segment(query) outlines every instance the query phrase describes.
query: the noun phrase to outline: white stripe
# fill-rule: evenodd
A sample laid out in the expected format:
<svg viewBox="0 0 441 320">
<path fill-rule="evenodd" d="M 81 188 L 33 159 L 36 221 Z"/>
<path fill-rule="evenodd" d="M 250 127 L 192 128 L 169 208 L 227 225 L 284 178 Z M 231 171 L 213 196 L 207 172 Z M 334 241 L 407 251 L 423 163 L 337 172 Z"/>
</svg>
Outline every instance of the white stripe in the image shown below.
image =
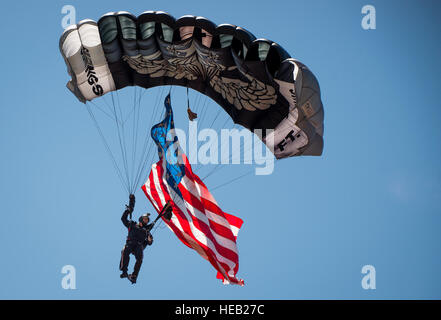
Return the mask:
<svg viewBox="0 0 441 320">
<path fill-rule="evenodd" d="M 155 186 L 156 190 L 161 202 L 161 203 L 163 207 L 166 203 L 166 201 L 162 193 L 162 189 L 161 189 L 158 175 L 157 168 L 157 164 L 154 164 L 152 167 L 153 178 L 153 182 Z"/>
<path fill-rule="evenodd" d="M 208 192 L 208 190 L 199 184 L 194 182 L 186 176 L 180 181 L 183 185 L 192 195 L 201 200 L 201 196 L 209 201 L 213 202 L 205 196 Z M 230 224 L 227 219 L 215 213 L 208 210 L 204 210 L 206 211 L 206 216 L 211 220 L 231 230 L 234 236 L 237 237 L 239 230 L 237 227 Z M 205 194 L 201 194 L 196 191 L 199 190 L 204 189 L 207 191 Z"/>
<path fill-rule="evenodd" d="M 205 223 L 210 230 L 216 242 L 223 247 L 227 248 L 232 251 L 238 254 L 236 244 L 233 240 L 227 238 L 217 233 L 210 227 L 209 222 L 206 216 L 196 208 L 192 206 L 189 202 L 186 202 L 186 206 L 188 210 L 194 218 L 199 220 L 203 223 Z M 203 215 L 204 219 L 201 218 Z"/>
<path fill-rule="evenodd" d="M 150 197 L 152 204 L 157 211 L 160 212 L 159 205 L 160 204 L 157 204 L 155 199 L 153 198 L 152 193 L 150 186 L 150 178 L 145 184 L 146 191 L 147 193 Z"/>
</svg>

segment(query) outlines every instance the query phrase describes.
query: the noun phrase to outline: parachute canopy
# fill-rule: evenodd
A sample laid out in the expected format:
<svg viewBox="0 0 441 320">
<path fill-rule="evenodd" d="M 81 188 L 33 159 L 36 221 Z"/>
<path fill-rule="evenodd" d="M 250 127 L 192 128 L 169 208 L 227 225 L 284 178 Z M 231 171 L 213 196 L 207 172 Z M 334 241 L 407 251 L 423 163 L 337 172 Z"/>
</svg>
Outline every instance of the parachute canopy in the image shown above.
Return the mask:
<svg viewBox="0 0 441 320">
<path fill-rule="evenodd" d="M 67 28 L 60 39 L 60 50 L 64 58 L 71 78 L 67 86 L 81 102 L 86 102 L 110 92 L 129 86 L 138 86 L 146 89 L 164 85 L 178 85 L 196 90 L 216 101 L 229 115 L 233 121 L 251 130 L 263 129 L 262 139 L 278 158 L 303 155 L 321 155 L 323 147 L 323 110 L 318 82 L 307 67 L 293 58 L 278 44 L 266 39 L 259 39 L 243 28 L 228 24 L 217 25 L 205 18 L 187 15 L 177 19 L 162 11 L 147 11 L 137 17 L 127 12 L 107 13 L 97 21 L 84 20 Z"/>
</svg>

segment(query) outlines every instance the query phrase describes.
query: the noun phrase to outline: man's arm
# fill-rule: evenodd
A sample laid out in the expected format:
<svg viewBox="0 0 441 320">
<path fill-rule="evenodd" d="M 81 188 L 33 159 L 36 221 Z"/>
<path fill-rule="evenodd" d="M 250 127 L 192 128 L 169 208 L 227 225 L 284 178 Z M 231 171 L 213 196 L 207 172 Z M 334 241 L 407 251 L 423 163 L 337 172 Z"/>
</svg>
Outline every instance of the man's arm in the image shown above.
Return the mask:
<svg viewBox="0 0 441 320">
<path fill-rule="evenodd" d="M 121 219 L 121 220 L 125 227 L 129 228 L 130 225 L 130 221 L 128 220 L 128 216 L 131 212 L 130 208 L 126 207 L 128 208 L 123 212 Z"/>
<path fill-rule="evenodd" d="M 132 194 L 130 194 L 129 199 L 129 203 L 128 207 L 126 204 L 126 209 L 123 213 L 121 220 L 125 227 L 129 228 L 131 223 L 132 222 L 128 220 L 128 215 L 132 213 L 134 209 L 135 201 L 135 196 Z"/>
<path fill-rule="evenodd" d="M 149 231 L 147 238 L 145 242 L 145 246 L 147 245 L 151 246 L 153 243 L 153 237 Z"/>
</svg>

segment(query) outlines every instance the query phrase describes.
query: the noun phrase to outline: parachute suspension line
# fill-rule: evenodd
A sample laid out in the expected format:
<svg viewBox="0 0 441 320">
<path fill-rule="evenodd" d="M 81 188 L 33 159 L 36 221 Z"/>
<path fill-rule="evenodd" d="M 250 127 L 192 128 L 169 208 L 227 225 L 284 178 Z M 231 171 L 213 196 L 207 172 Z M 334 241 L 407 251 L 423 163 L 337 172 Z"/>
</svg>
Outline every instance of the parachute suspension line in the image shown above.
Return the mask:
<svg viewBox="0 0 441 320">
<path fill-rule="evenodd" d="M 157 228 L 158 229 L 162 230 L 166 228 L 167 227 L 163 222 L 162 218 L 161 221 L 158 223 Z"/>
<path fill-rule="evenodd" d="M 154 225 L 154 226 L 151 233 L 153 236 L 156 232 L 156 231 L 161 223 L 163 222 L 161 218 L 158 223 Z"/>
<path fill-rule="evenodd" d="M 137 150 L 139 131 L 139 122 L 141 107 L 141 100 L 146 91 L 145 89 L 139 97 L 138 102 L 138 108 L 136 118 L 136 130 L 134 154 L 134 159 L 136 159 L 137 154 Z M 135 171 L 133 176 L 134 178 L 133 187 L 132 185 L 133 190 L 135 190 L 137 186 L 136 177 L 135 172 L 137 175 L 137 171 Z M 133 165 L 133 169 L 135 169 L 135 165 Z M 135 160 L 133 163 L 135 164 Z"/>
<path fill-rule="evenodd" d="M 239 158 L 239 162 L 242 153 L 243 153 L 245 157 L 245 151 L 248 151 L 247 152 L 253 148 L 253 144 L 249 145 L 247 149 L 245 150 L 245 144 L 243 144 L 241 143 L 239 147 L 239 152 L 236 153 L 236 154 Z M 228 159 L 228 163 L 233 163 L 234 153 L 235 152 L 232 152 Z M 233 129 L 239 130 L 238 126 L 239 125 L 235 123 L 232 128 Z"/>
<path fill-rule="evenodd" d="M 126 189 L 127 192 L 129 192 L 129 187 L 125 182 L 122 175 L 121 171 L 113 154 L 108 144 L 107 140 L 106 140 L 102 131 L 88 103 L 86 103 L 86 107 L 91 118 L 101 138 L 103 144 L 109 156 L 110 157 L 115 170 L 122 184 Z"/>
<path fill-rule="evenodd" d="M 119 142 L 122 158 L 124 168 L 126 176 L 125 175 L 128 191 L 130 195 L 130 187 L 129 176 L 127 168 L 127 164 L 125 156 L 123 144 L 121 135 L 119 122 L 118 118 L 118 114 L 116 108 L 115 100 L 114 96 L 113 91 L 111 92 L 113 107 L 113 109 L 117 131 Z"/>
<path fill-rule="evenodd" d="M 146 138 L 147 140 L 147 136 L 150 142 L 151 129 L 150 131 L 150 128 L 155 124 L 153 123 L 157 121 L 157 117 L 161 118 L 163 113 L 164 113 L 164 109 L 161 106 L 161 100 L 162 100 L 165 93 L 165 87 L 161 92 L 157 99 L 154 112 L 155 111 L 150 123 L 149 128 L 146 133 L 147 134 Z M 140 175 L 139 179 L 142 179 L 144 175 L 144 181 L 145 179 L 145 173 L 143 176 L 143 172 L 147 169 L 147 176 L 149 171 L 147 165 L 152 163 L 153 162 L 156 148 L 156 144 L 152 143 L 149 146 L 148 152 L 146 153 L 142 164 L 141 163 L 141 168 Z"/>
<path fill-rule="evenodd" d="M 132 194 L 135 190 L 136 186 L 135 179 L 136 181 L 135 170 L 137 157 L 137 150 L 139 131 L 139 123 L 141 104 L 141 100 L 145 92 L 144 90 L 141 94 L 140 90 L 135 86 L 133 113 L 132 137 L 132 163 L 131 169 L 132 184 L 131 186 Z"/>
<path fill-rule="evenodd" d="M 123 151 L 124 159 L 123 157 L 126 172 L 129 185 L 129 188 L 131 185 L 131 177 L 129 171 L 128 156 L 126 139 L 125 128 L 125 123 L 123 119 L 123 115 L 122 108 L 120 102 L 119 93 L 120 92 L 116 91 L 117 99 L 117 103 L 118 109 L 120 116 L 121 121 L 120 128 L 121 126 L 122 140 Z M 133 190 L 130 189 L 130 193 L 133 193 Z"/>
<path fill-rule="evenodd" d="M 131 177 L 133 177 L 134 173 L 134 169 L 135 157 L 136 149 L 135 136 L 137 132 L 136 131 L 137 108 L 137 88 L 138 87 L 134 86 L 134 90 L 133 109 L 133 115 L 132 134 L 132 156 Z M 133 185 L 130 187 L 133 188 Z"/>
<path fill-rule="evenodd" d="M 163 225 L 163 221 L 161 218 L 158 223 L 155 223 L 154 227 L 153 227 L 151 232 L 152 236 L 155 235 L 156 231 L 159 229 L 161 230 L 165 228 L 165 226 L 161 227 L 160 227 L 162 223 Z M 146 250 L 148 247 L 148 246 L 144 249 Z"/>
<path fill-rule="evenodd" d="M 245 153 L 253 149 L 253 143 L 249 144 L 247 149 L 245 149 L 245 144 L 240 143 L 242 144 L 239 147 L 239 151 L 241 152 L 236 153 L 239 158 L 239 162 L 240 160 L 241 154 L 244 154 L 244 158 L 245 157 Z M 228 159 L 228 163 L 233 163 L 234 157 L 233 151 Z M 234 124 L 233 127 L 233 129 L 235 129 L 239 130 L 238 125 L 239 124 Z"/>
<path fill-rule="evenodd" d="M 211 170 L 210 170 L 208 174 L 207 174 L 201 179 L 204 181 L 214 173 L 215 173 L 218 168 L 219 168 L 219 170 L 225 167 L 225 163 L 222 163 L 223 158 L 222 160 L 221 158 L 221 162 L 215 165 L 215 167 Z M 223 150 L 226 146 L 226 144 L 229 144 L 229 139 L 226 143 L 224 140 L 221 146 L 221 150 Z M 233 152 L 232 152 L 228 159 L 228 165 L 233 159 Z M 242 147 L 241 145 L 239 148 L 240 152 L 238 153 L 240 158 Z M 232 128 L 237 129 L 237 124 L 234 124 Z M 253 146 L 249 146 L 247 150 L 248 151 Z M 227 117 L 227 121 L 226 121 L 223 126 L 225 126 L 225 125 L 229 119 Z"/>
<path fill-rule="evenodd" d="M 200 113 L 199 107 L 200 105 L 201 96 L 203 95 L 199 94 L 197 97 L 197 99 L 195 105 L 196 103 L 195 111 L 196 109 L 196 114 Z"/>
<path fill-rule="evenodd" d="M 135 190 L 139 182 L 140 176 L 142 172 L 145 168 L 143 166 L 147 152 L 147 147 L 151 148 L 151 142 L 149 146 L 148 140 L 149 141 L 148 137 L 149 135 L 149 131 L 150 130 L 146 129 L 146 135 L 145 133 L 144 143 L 139 156 L 139 160 L 138 165 L 136 171 L 133 187 Z M 159 90 L 158 91 L 156 95 L 155 101 L 153 105 L 153 109 L 151 114 L 156 114 L 157 104 L 158 104 Z M 151 116 L 150 119 L 150 126 L 148 127 L 151 127 L 151 123 L 153 122 L 153 116 Z M 163 88 L 161 88 L 161 93 L 163 90 Z"/>
<path fill-rule="evenodd" d="M 214 129 L 214 125 L 218 119 L 218 118 L 220 114 L 223 109 L 221 108 L 217 108 L 218 110 L 216 114 L 209 127 L 207 128 L 211 128 Z M 205 166 L 201 168 L 202 165 L 201 164 L 197 164 L 195 168 L 196 171 L 201 170 L 203 168 L 205 168 Z M 204 116 L 204 114 L 203 117 L 201 120 L 201 123 Z M 215 130 L 218 131 L 220 130 Z M 228 118 L 227 119 L 228 121 Z"/>
<path fill-rule="evenodd" d="M 130 118 L 133 114 L 133 122 L 130 127 L 131 127 L 131 134 L 132 132 L 131 138 L 129 137 L 131 141 L 131 147 L 129 151 L 130 153 L 131 151 L 131 164 L 129 167 L 131 181 L 130 188 L 132 194 L 134 192 L 133 185 L 134 172 L 135 156 L 135 150 L 136 146 L 135 141 L 135 136 L 137 135 L 136 126 L 137 107 L 138 95 L 138 90 L 136 86 L 134 87 L 133 100 L 133 107 L 131 108 L 129 113 L 125 120 L 123 122 L 124 127 L 126 123 Z M 129 134 L 130 136 L 130 132 L 129 130 Z"/>
<path fill-rule="evenodd" d="M 201 105 L 201 115 L 199 123 L 200 121 L 200 126 L 202 126 L 204 122 L 205 116 L 207 113 L 207 108 L 208 96 L 205 96 L 205 100 L 204 101 Z M 201 166 L 201 164 L 199 164 L 196 166 L 196 170 L 199 170 Z M 213 127 L 209 127 L 207 128 L 211 128 Z"/>
<path fill-rule="evenodd" d="M 218 108 L 218 111 L 215 117 L 210 126 L 210 128 L 213 128 L 213 126 L 217 119 L 220 114 L 220 113 L 222 109 L 223 108 Z"/>
<path fill-rule="evenodd" d="M 213 191 L 217 189 L 228 185 L 242 178 L 251 174 L 254 170 L 251 170 L 247 172 L 246 173 L 232 179 L 211 189 L 211 191 Z"/>
<path fill-rule="evenodd" d="M 209 128 L 213 128 L 217 127 L 217 123 L 218 119 L 219 119 L 219 115 L 220 115 L 223 109 L 224 108 L 217 108 L 218 110 L 216 114 L 209 127 Z M 196 168 L 196 170 L 199 170 L 201 166 L 199 163 Z M 217 131 L 219 131 L 219 129 L 214 129 Z M 228 115 L 226 121 L 228 121 Z M 213 126 L 215 125 L 216 123 L 216 126 Z M 225 123 L 226 125 L 226 122 Z"/>
<path fill-rule="evenodd" d="M 205 96 L 205 98 L 202 108 L 201 112 L 202 112 L 201 118 L 200 121 L 202 125 L 205 118 L 205 116 L 207 113 L 207 108 L 208 96 Z"/>
<path fill-rule="evenodd" d="M 226 126 L 226 125 L 230 119 L 227 114 L 227 117 L 225 121 L 221 127 L 219 128 L 222 129 Z"/>
<path fill-rule="evenodd" d="M 131 111 L 130 109 L 130 111 L 126 117 L 122 122 L 124 124 L 128 121 L 134 112 L 133 108 Z M 135 91 L 136 91 L 137 87 L 135 86 L 134 85 Z M 142 95 L 140 96 L 143 96 L 145 92 L 145 90 Z M 138 99 L 133 99 L 136 100 Z M 136 92 L 135 93 L 136 96 Z"/>
<path fill-rule="evenodd" d="M 148 156 L 147 155 L 146 160 L 143 166 L 143 168 L 146 168 L 148 164 L 149 163 L 153 163 L 155 155 L 155 152 L 153 151 L 156 149 L 156 145 L 152 144 L 153 148 L 150 148 Z M 149 173 L 149 170 L 147 170 L 145 174 L 140 177 L 143 177 L 143 180 L 146 180 Z M 163 118 L 165 114 L 165 110 L 164 109 L 161 111 L 160 118 L 161 119 Z M 150 152 L 151 154 L 151 156 L 150 157 Z M 151 152 L 150 151 L 154 150 Z"/>
<path fill-rule="evenodd" d="M 205 175 L 202 179 L 204 181 L 207 179 L 216 172 L 217 172 L 226 166 L 222 163 L 218 163 L 209 173 Z M 242 145 L 238 148 L 240 148 L 240 152 L 238 153 L 239 159 L 241 154 L 247 152 L 254 147 L 253 146 L 253 145 L 247 147 L 246 151 Z M 231 180 L 231 182 L 235 181 L 240 178 L 254 171 L 254 169 L 251 170 L 251 171 L 245 174 Z M 229 156 L 228 161 L 228 163 L 232 162 L 233 158 L 233 153 Z M 222 148 L 226 147 L 224 145 L 225 143 L 220 147 Z M 236 124 L 233 126 L 235 127 L 238 125 Z"/>
<path fill-rule="evenodd" d="M 220 168 L 218 167 L 222 164 L 220 163 L 218 164 L 207 174 L 203 177 L 200 179 L 205 182 L 205 180 L 209 177 L 215 172 L 216 172 L 217 167 L 218 168 L 220 169 L 219 170 L 223 168 L 223 167 Z"/>
<path fill-rule="evenodd" d="M 222 159 L 221 158 L 221 162 L 215 165 L 215 167 L 210 171 L 209 172 L 206 176 L 201 179 L 204 180 L 214 173 L 218 167 L 225 164 L 222 163 Z M 227 116 L 226 120 L 220 128 L 220 129 L 224 128 L 227 123 L 231 119 Z M 226 147 L 225 146 L 226 142 L 224 141 L 223 140 L 220 150 L 224 150 L 222 149 Z M 201 168 L 201 164 L 198 164 L 196 168 L 196 170 L 199 170 Z"/>
<path fill-rule="evenodd" d="M 140 156 L 140 161 L 136 173 L 134 185 L 134 190 L 138 186 L 145 170 L 149 159 L 150 159 L 150 154 L 154 143 L 148 143 L 149 140 L 150 130 L 146 130 L 146 135 L 144 140 L 144 144 Z M 161 91 L 158 90 L 155 101 L 154 107 L 153 114 L 150 118 L 150 124 L 148 128 L 151 128 L 154 120 L 155 119 L 159 109 L 158 106 L 163 95 L 165 87 L 161 87 Z M 148 146 L 148 152 L 146 151 Z"/>
<path fill-rule="evenodd" d="M 148 129 L 146 129 L 146 135 L 143 141 L 144 141 L 143 148 L 142 146 L 141 151 L 139 155 L 139 161 L 137 167 L 135 171 L 135 177 L 133 183 L 133 189 L 135 190 L 138 184 L 138 179 L 139 173 L 143 168 L 142 169 L 142 164 L 144 161 L 145 154 L 147 149 L 148 141 Z M 154 110 L 152 112 L 155 110 L 158 98 L 159 92 L 160 91 L 158 91 L 156 96 L 154 105 L 153 106 Z M 140 112 L 140 100 L 139 103 L 139 107 L 138 112 Z M 150 124 L 152 121 L 152 117 L 150 117 Z"/>
<path fill-rule="evenodd" d="M 149 149 L 147 153 L 141 166 L 141 170 L 140 170 L 138 179 L 137 180 L 137 184 L 141 183 L 140 182 L 140 179 L 146 180 L 148 176 L 149 172 L 150 171 L 145 169 L 149 169 L 151 168 L 146 165 L 153 163 L 155 155 L 156 145 L 152 143 L 149 145 Z M 155 112 L 153 118 L 152 116 L 151 121 L 150 128 L 153 124 L 153 119 L 154 121 L 157 117 L 159 115 L 159 120 L 160 120 L 164 117 L 165 113 L 165 109 L 160 107 L 164 92 L 162 90 L 158 100 L 155 107 Z M 170 86 L 169 95 L 171 91 L 172 93 L 172 86 Z M 150 134 L 150 131 L 148 131 L 147 134 Z M 159 110 L 161 110 L 159 114 L 158 113 Z"/>
<path fill-rule="evenodd" d="M 92 101 L 88 101 L 93 105 L 99 110 L 107 116 L 112 120 L 114 121 L 114 117 L 104 110 L 98 105 Z"/>
<path fill-rule="evenodd" d="M 160 98 L 157 98 L 154 106 L 154 110 L 153 115 L 152 115 L 150 120 L 150 124 L 147 130 L 146 129 L 146 134 L 144 146 L 141 159 L 137 173 L 136 184 L 138 185 L 142 176 L 142 174 L 146 168 L 147 162 L 149 158 L 151 151 L 153 147 L 153 143 L 147 144 L 147 141 L 150 141 L 150 129 L 153 124 L 154 119 L 155 119 L 158 112 L 158 106 L 160 99 Z M 160 96 L 162 96 L 163 90 L 161 90 L 161 94 Z M 159 91 L 158 93 L 158 97 L 159 97 Z"/>
<path fill-rule="evenodd" d="M 107 107 L 109 112 L 113 114 L 113 112 L 112 108 L 107 100 L 105 95 L 104 95 L 101 97 Z"/>
</svg>

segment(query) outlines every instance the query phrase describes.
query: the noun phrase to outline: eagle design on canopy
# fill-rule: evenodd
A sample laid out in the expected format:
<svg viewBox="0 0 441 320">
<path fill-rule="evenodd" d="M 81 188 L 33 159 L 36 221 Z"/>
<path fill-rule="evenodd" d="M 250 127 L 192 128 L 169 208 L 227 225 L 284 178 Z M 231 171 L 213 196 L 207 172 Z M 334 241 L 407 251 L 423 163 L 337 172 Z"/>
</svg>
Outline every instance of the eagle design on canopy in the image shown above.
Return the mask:
<svg viewBox="0 0 441 320">
<path fill-rule="evenodd" d="M 237 70 L 237 66 L 232 66 L 228 67 L 218 63 L 216 55 L 203 55 L 201 60 L 198 59 L 195 53 L 183 58 L 181 57 L 172 58 L 167 60 L 162 58 L 161 50 L 149 56 L 145 56 L 139 55 L 130 57 L 126 55 L 122 59 L 127 62 L 131 68 L 141 74 L 146 74 L 152 77 L 161 77 L 165 76 L 179 79 L 195 80 L 201 77 L 209 79 L 210 86 L 225 99 L 239 110 L 244 109 L 251 111 L 258 109 L 263 111 L 276 103 L 277 97 L 276 91 L 273 86 L 266 84 L 249 74 L 243 74 L 248 81 L 244 81 L 240 79 L 228 77 L 227 73 Z"/>
<path fill-rule="evenodd" d="M 197 58 L 196 53 L 184 58 L 172 58 L 167 60 L 162 57 L 161 51 L 158 51 L 153 54 L 148 56 L 137 55 L 135 56 L 129 56 L 125 55 L 121 58 L 127 62 L 130 67 L 139 73 L 148 75 L 152 77 L 162 77 L 164 76 L 179 79 L 195 80 L 202 76 L 203 76 L 203 70 Z"/>
</svg>

